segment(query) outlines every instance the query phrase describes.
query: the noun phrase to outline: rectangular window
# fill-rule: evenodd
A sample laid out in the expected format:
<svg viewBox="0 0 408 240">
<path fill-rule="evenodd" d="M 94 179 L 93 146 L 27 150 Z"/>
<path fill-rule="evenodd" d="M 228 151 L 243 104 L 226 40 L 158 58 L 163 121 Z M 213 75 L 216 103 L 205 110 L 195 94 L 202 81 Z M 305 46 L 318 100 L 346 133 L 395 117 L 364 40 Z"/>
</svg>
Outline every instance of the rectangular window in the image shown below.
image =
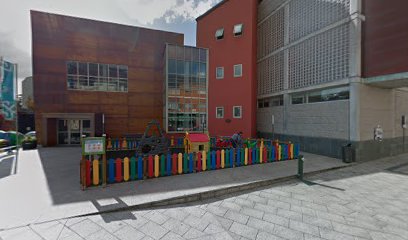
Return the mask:
<svg viewBox="0 0 408 240">
<path fill-rule="evenodd" d="M 266 108 L 270 107 L 269 106 L 269 99 L 265 99 L 263 103 L 263 107 Z"/>
<path fill-rule="evenodd" d="M 258 101 L 258 108 L 263 108 L 263 100 L 261 99 L 259 100 Z"/>
<path fill-rule="evenodd" d="M 224 67 L 217 67 L 216 70 L 216 79 L 223 79 L 224 77 Z"/>
<path fill-rule="evenodd" d="M 305 103 L 305 95 L 303 94 L 295 94 L 297 95 L 292 95 L 291 100 L 292 100 L 292 104 L 301 104 Z"/>
<path fill-rule="evenodd" d="M 113 91 L 128 92 L 128 67 L 122 65 L 90 63 L 69 61 L 67 63 L 67 88 L 72 90 L 77 89 L 77 90 L 96 91 Z"/>
<path fill-rule="evenodd" d="M 242 75 L 242 64 L 236 64 L 238 65 L 234 65 L 234 77 L 241 77 Z"/>
<path fill-rule="evenodd" d="M 236 24 L 234 27 L 234 28 L 233 32 L 234 36 L 241 36 L 242 34 L 243 28 L 243 24 Z"/>
<path fill-rule="evenodd" d="M 310 92 L 308 95 L 308 101 L 309 103 L 322 102 L 329 101 L 344 100 L 349 99 L 349 88 L 347 87 L 342 87 L 340 88 L 327 89 L 323 90 Z"/>
<path fill-rule="evenodd" d="M 221 119 L 219 118 L 224 118 L 224 107 L 216 107 L 216 118 Z"/>
<path fill-rule="evenodd" d="M 271 98 L 270 103 L 271 106 L 283 106 L 284 102 L 282 94 L 281 96 L 279 96 Z"/>
<path fill-rule="evenodd" d="M 242 106 L 234 106 L 233 109 L 233 118 L 242 118 Z"/>
<path fill-rule="evenodd" d="M 221 29 L 216 30 L 215 36 L 217 40 L 220 40 L 224 38 L 224 28 L 219 28 Z"/>
</svg>

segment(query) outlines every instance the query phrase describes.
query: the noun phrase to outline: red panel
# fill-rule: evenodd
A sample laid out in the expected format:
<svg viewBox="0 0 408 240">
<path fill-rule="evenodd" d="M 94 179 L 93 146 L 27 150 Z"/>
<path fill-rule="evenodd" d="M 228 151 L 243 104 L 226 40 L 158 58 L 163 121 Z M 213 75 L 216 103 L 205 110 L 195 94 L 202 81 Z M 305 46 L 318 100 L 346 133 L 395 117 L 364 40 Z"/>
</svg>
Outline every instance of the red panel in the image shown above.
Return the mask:
<svg viewBox="0 0 408 240">
<path fill-rule="evenodd" d="M 230 136 L 238 130 L 243 131 L 244 138 L 256 136 L 256 61 L 257 35 L 257 6 L 258 0 L 229 0 L 220 5 L 212 11 L 197 19 L 197 46 L 202 47 L 209 48 L 209 98 L 208 107 L 209 121 L 208 125 L 210 134 L 213 135 Z M 237 64 L 243 64 L 243 77 L 233 78 L 233 66 Z M 243 35 L 238 37 L 233 36 L 233 26 L 241 23 L 243 24 Z M 233 117 L 233 106 L 242 106 L 243 117 L 239 119 Z M 224 28 L 224 39 L 220 40 L 215 40 L 215 31 L 220 28 Z M 224 67 L 224 79 L 216 79 L 216 67 Z M 216 107 L 224 107 L 224 119 L 216 119 Z"/>
<path fill-rule="evenodd" d="M 208 135 L 200 133 L 190 133 L 189 135 L 188 133 L 188 138 L 189 138 L 191 142 L 208 142 L 209 140 Z"/>
<path fill-rule="evenodd" d="M 123 180 L 122 167 L 122 159 L 118 158 L 115 161 L 115 170 L 116 168 L 115 178 L 116 182 L 121 182 Z"/>
</svg>

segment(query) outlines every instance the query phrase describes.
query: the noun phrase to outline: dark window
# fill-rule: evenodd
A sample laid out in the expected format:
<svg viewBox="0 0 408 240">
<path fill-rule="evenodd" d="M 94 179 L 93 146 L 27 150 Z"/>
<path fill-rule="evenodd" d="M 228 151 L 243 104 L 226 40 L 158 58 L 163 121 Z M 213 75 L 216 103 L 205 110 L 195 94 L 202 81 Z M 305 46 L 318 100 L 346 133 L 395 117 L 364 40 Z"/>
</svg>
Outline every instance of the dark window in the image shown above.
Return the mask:
<svg viewBox="0 0 408 240">
<path fill-rule="evenodd" d="M 67 73 L 70 74 L 77 75 L 78 73 L 78 69 L 77 62 L 74 62 L 70 61 L 68 62 L 67 63 Z"/>
<path fill-rule="evenodd" d="M 176 62 L 177 61 L 173 59 L 169 59 L 168 62 L 168 73 L 170 74 L 177 73 Z"/>
<path fill-rule="evenodd" d="M 87 76 L 88 74 L 88 65 L 87 63 L 83 63 L 79 62 L 79 75 Z"/>
<path fill-rule="evenodd" d="M 112 78 L 117 78 L 118 76 L 117 65 L 109 65 L 109 77 Z"/>
<path fill-rule="evenodd" d="M 207 50 L 205 49 L 201 49 L 199 50 L 200 54 L 200 61 L 203 62 L 207 62 Z"/>
<path fill-rule="evenodd" d="M 99 76 L 102 77 L 108 77 L 108 65 L 106 64 L 99 64 Z"/>
<path fill-rule="evenodd" d="M 92 76 L 96 76 L 97 78 L 98 74 L 98 64 L 93 63 L 89 63 L 89 75 Z"/>
<path fill-rule="evenodd" d="M 303 94 L 301 95 L 293 95 L 292 98 L 292 104 L 301 104 L 305 103 L 305 98 Z"/>
<path fill-rule="evenodd" d="M 184 75 L 185 73 L 184 66 L 184 64 L 185 66 L 184 61 L 177 61 L 177 74 L 178 74 Z"/>
<path fill-rule="evenodd" d="M 126 66 L 124 66 L 120 65 L 119 68 L 119 77 L 122 78 L 128 78 L 128 70 Z"/>
<path fill-rule="evenodd" d="M 327 89 L 319 91 L 310 92 L 308 95 L 308 101 L 309 103 L 322 102 L 329 101 L 344 100 L 349 99 L 349 88 L 347 87 L 340 87 L 342 88 Z"/>
</svg>

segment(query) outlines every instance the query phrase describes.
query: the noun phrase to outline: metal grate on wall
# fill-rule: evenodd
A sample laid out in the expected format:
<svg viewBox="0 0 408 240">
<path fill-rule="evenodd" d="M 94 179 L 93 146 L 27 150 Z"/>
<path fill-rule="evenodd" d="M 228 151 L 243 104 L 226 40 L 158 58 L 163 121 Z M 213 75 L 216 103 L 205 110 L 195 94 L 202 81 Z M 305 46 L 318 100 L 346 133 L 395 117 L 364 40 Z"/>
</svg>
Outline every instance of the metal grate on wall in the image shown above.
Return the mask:
<svg viewBox="0 0 408 240">
<path fill-rule="evenodd" d="M 350 0 L 293 0 L 289 2 L 289 42 L 291 43 L 305 36 L 348 17 L 349 15 L 350 4 Z"/>
<path fill-rule="evenodd" d="M 284 61 L 284 57 L 283 52 L 279 52 L 281 53 L 275 54 L 263 61 L 258 63 L 258 95 L 262 95 L 280 91 L 283 90 L 283 83 L 284 65 L 283 67 Z"/>
<path fill-rule="evenodd" d="M 261 23 L 258 27 L 258 50 L 257 54 L 258 58 L 262 58 L 284 46 L 284 10 L 282 7 L 281 9 Z"/>
<path fill-rule="evenodd" d="M 315 36 L 294 46 L 289 49 L 289 88 L 299 88 L 317 84 L 339 80 L 347 78 L 349 74 L 349 24 L 347 23 Z"/>
</svg>

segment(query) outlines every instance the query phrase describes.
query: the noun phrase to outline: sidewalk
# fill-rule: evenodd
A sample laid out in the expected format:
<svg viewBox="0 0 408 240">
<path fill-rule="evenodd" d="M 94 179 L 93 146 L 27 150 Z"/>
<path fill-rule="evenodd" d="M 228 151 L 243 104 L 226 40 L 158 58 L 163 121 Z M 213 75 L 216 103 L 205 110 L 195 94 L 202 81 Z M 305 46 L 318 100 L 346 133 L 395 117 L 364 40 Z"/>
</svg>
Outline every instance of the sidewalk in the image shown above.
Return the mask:
<svg viewBox="0 0 408 240">
<path fill-rule="evenodd" d="M 8 176 L 0 179 L 0 190 L 1 194 L 0 203 L 0 230 L 36 223 L 75 216 L 100 212 L 170 199 L 196 194 L 210 194 L 207 192 L 229 192 L 224 189 L 239 189 L 248 184 L 255 186 L 270 183 L 275 180 L 294 176 L 297 172 L 297 161 L 286 161 L 228 169 L 176 176 L 167 177 L 109 185 L 105 188 L 99 187 L 90 188 L 85 191 L 80 190 L 79 175 L 80 148 L 41 148 L 37 150 L 20 151 L 17 174 Z M 308 173 L 346 166 L 341 160 L 305 153 L 305 161 L 304 172 Z"/>
</svg>

